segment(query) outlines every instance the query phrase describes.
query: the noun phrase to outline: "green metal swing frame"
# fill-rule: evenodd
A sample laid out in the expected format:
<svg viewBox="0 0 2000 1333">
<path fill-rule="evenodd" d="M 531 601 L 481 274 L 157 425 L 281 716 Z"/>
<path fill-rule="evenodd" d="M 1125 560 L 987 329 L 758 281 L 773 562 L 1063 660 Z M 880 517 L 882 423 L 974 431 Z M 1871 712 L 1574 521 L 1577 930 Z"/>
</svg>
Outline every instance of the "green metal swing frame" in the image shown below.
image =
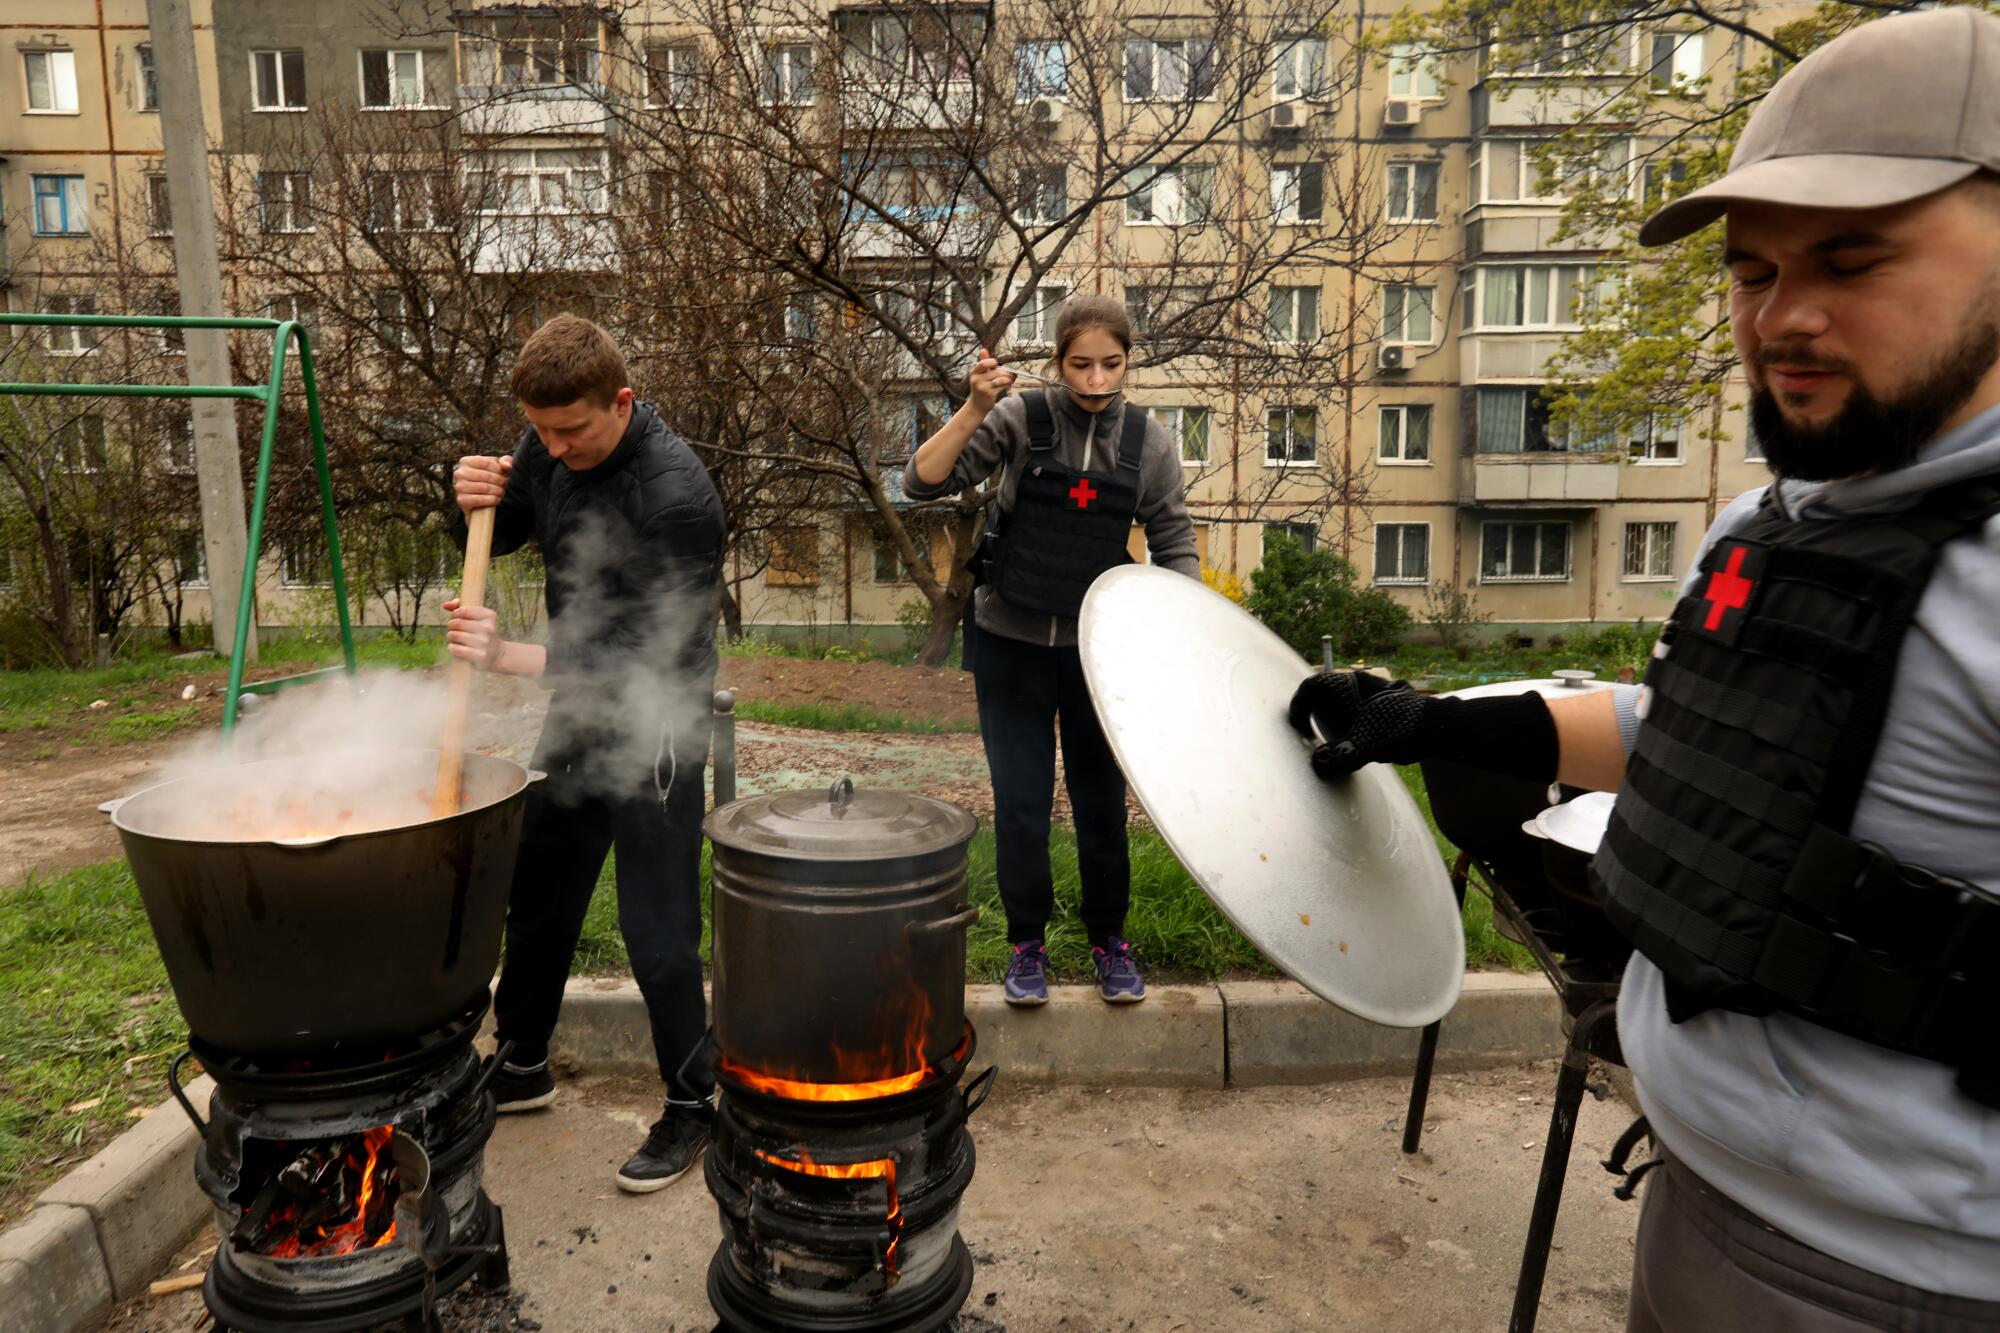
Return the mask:
<svg viewBox="0 0 2000 1333">
<path fill-rule="evenodd" d="M 199 385 L 0 383 L 0 395 L 131 398 L 233 398 L 260 401 L 264 407 L 262 434 L 247 533 L 246 548 L 222 727 L 225 743 L 234 732 L 242 693 L 266 693 L 339 674 L 355 677 L 357 662 L 310 336 L 299 321 L 241 318 L 0 313 L 0 327 L 70 327 L 166 330 L 202 329 L 273 333 L 270 373 L 264 385 Z M 249 639 L 288 348 L 295 343 L 307 413 L 345 664 L 245 686 L 245 650 Z"/>
</svg>

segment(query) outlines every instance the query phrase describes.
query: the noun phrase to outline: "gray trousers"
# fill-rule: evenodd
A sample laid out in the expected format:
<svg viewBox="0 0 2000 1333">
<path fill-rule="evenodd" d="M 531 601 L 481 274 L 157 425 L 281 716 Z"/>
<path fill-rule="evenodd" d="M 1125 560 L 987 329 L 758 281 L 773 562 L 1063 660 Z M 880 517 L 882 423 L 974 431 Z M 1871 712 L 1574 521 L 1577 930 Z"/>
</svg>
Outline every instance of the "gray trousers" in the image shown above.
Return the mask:
<svg viewBox="0 0 2000 1333">
<path fill-rule="evenodd" d="M 1921 1290 L 1840 1261 L 1773 1229 L 1713 1189 L 1672 1158 L 1646 1178 L 1626 1333 L 1860 1333 L 1864 1330 L 1894 1330 L 1898 1333 L 1989 1333 L 2000 1328 L 2000 1303 L 1951 1297 Z"/>
</svg>

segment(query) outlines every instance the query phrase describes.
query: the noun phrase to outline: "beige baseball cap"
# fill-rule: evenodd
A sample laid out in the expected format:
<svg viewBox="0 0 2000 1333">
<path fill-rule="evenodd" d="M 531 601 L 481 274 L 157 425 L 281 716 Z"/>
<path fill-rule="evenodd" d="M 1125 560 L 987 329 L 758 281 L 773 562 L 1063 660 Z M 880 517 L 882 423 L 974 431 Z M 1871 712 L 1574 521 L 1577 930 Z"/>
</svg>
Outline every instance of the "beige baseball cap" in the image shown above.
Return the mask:
<svg viewBox="0 0 2000 1333">
<path fill-rule="evenodd" d="M 1781 78 L 1750 117 L 1725 176 L 1659 210 L 1639 230 L 1640 243 L 1652 247 L 1680 239 L 1723 216 L 1731 202 L 1750 201 L 1833 209 L 1870 209 L 1907 202 L 1947 188 L 1982 170 L 2000 172 L 2000 17 L 1969 7 L 1952 7 L 1864 23 L 1814 52 Z"/>
</svg>

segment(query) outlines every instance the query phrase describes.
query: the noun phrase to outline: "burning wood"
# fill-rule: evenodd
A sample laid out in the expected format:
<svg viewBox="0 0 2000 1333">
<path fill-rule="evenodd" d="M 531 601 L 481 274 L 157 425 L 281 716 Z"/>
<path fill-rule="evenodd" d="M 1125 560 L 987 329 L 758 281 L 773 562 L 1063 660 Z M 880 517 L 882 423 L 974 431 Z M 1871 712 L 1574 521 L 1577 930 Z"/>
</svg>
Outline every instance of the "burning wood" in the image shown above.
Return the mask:
<svg viewBox="0 0 2000 1333">
<path fill-rule="evenodd" d="M 352 1137 L 302 1145 L 274 1144 L 293 1155 L 270 1172 L 230 1236 L 235 1248 L 278 1259 L 333 1257 L 387 1244 L 395 1237 L 394 1205 L 399 1192 L 394 1162 L 385 1152 L 394 1131 L 386 1125 Z"/>
<path fill-rule="evenodd" d="M 886 1221 L 892 1237 L 883 1258 L 889 1285 L 894 1285 L 898 1275 L 897 1252 L 900 1245 L 902 1213 L 897 1183 L 897 1166 L 893 1157 L 850 1163 L 829 1163 L 816 1161 L 805 1150 L 795 1150 L 796 1157 L 782 1157 L 754 1149 L 756 1157 L 790 1171 L 815 1178 L 840 1180 L 881 1179 L 886 1185 L 887 1208 Z"/>
</svg>

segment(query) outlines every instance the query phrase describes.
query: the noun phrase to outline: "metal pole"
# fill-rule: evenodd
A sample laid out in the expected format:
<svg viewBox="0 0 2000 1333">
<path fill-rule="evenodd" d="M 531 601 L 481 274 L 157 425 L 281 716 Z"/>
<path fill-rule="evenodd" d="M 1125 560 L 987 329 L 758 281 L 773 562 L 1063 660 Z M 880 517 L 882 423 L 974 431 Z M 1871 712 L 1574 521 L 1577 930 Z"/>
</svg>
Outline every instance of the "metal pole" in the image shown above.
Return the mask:
<svg viewBox="0 0 2000 1333">
<path fill-rule="evenodd" d="M 1579 1020 L 1561 1064 L 1543 1157 L 1509 1324 L 1509 1333 L 1534 1333 L 1577 1118 L 1586 1081 L 1590 1057 L 1582 1047 L 1583 1023 Z"/>
<path fill-rule="evenodd" d="M 1333 639 L 1331 635 L 1323 635 L 1321 639 L 1322 661 L 1322 669 L 1330 673 L 1335 670 Z"/>
<path fill-rule="evenodd" d="M 723 690 L 716 693 L 713 700 L 714 720 L 713 744 L 714 764 L 713 779 L 714 805 L 719 808 L 736 800 L 737 760 L 736 756 L 734 698 L 733 691 Z"/>
<path fill-rule="evenodd" d="M 165 154 L 177 275 L 183 314 L 220 317 L 224 309 L 216 220 L 190 0 L 148 0 L 147 9 L 160 91 L 160 121 Z M 239 586 L 254 594 L 254 577 L 243 580 L 248 549 L 242 476 L 233 403 L 223 396 L 201 396 L 191 404 L 204 540 L 217 649 L 247 662 L 257 659 L 256 619 L 237 606 Z M 227 335 L 219 330 L 190 328 L 184 335 L 190 384 L 226 385 L 231 383 Z M 220 629 L 230 623 L 249 626 L 226 651 Z"/>
</svg>

